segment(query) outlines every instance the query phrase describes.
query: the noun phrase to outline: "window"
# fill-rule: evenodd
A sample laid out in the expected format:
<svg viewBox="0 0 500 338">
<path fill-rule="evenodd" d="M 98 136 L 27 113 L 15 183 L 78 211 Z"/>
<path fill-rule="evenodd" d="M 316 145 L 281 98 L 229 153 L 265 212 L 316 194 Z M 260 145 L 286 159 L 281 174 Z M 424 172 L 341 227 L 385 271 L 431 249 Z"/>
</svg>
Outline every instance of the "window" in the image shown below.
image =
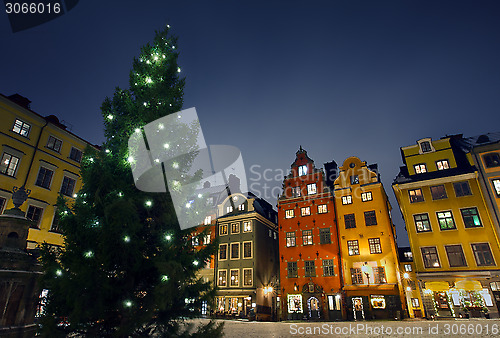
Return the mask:
<svg viewBox="0 0 500 338">
<path fill-rule="evenodd" d="M 421 250 L 424 264 L 425 268 L 439 268 L 441 267 L 438 256 L 436 247 L 421 247 Z"/>
<path fill-rule="evenodd" d="M 385 268 L 382 266 L 378 266 L 380 267 L 375 267 L 373 268 L 374 280 L 375 284 L 382 284 L 387 283 L 386 278 L 385 272 Z"/>
<path fill-rule="evenodd" d="M 453 219 L 451 211 L 445 211 L 441 212 L 436 212 L 439 225 L 441 230 L 445 230 L 456 229 L 456 226 Z"/>
<path fill-rule="evenodd" d="M 35 223 L 35 228 L 39 228 L 40 223 L 42 214 L 43 213 L 43 209 L 32 205 L 31 204 L 28 208 L 26 215 L 26 218 L 31 221 Z"/>
<path fill-rule="evenodd" d="M 238 210 L 240 211 L 244 211 L 245 209 L 245 205 L 244 204 L 240 204 L 239 206 L 238 204 Z"/>
<path fill-rule="evenodd" d="M 300 197 L 301 195 L 301 188 L 299 187 L 292 187 L 292 197 Z"/>
<path fill-rule="evenodd" d="M 483 155 L 483 157 L 486 167 L 490 168 L 491 167 L 496 167 L 500 166 L 500 157 L 498 153 L 491 153 Z"/>
<path fill-rule="evenodd" d="M 72 197 L 76 181 L 73 179 L 66 176 L 63 179 L 63 181 L 60 192 L 64 195 Z"/>
<path fill-rule="evenodd" d="M 37 179 L 35 184 L 38 186 L 48 189 L 50 189 L 51 182 L 53 175 L 53 171 L 44 167 L 40 167 Z"/>
<path fill-rule="evenodd" d="M 413 308 L 418 308 L 420 307 L 419 303 L 419 299 L 417 298 L 411 298 L 411 303 Z"/>
<path fill-rule="evenodd" d="M 439 185 L 437 186 L 431 186 L 430 189 L 433 201 L 434 200 L 444 199 L 448 197 L 447 196 L 446 191 L 444 185 Z"/>
<path fill-rule="evenodd" d="M 316 276 L 315 269 L 315 261 L 313 260 L 309 260 L 311 261 L 305 261 L 305 277 L 314 277 Z"/>
<path fill-rule="evenodd" d="M 46 147 L 53 150 L 57 152 L 60 152 L 62 144 L 62 141 L 52 136 L 49 136 L 49 138 Z"/>
<path fill-rule="evenodd" d="M 307 165 L 302 165 L 298 167 L 298 171 L 300 177 L 301 176 L 307 175 Z"/>
<path fill-rule="evenodd" d="M 252 230 L 252 228 L 251 221 L 244 221 L 243 224 L 244 228 L 243 226 L 243 232 L 251 232 Z"/>
<path fill-rule="evenodd" d="M 419 187 L 418 189 L 409 190 L 409 193 L 410 203 L 421 202 L 425 201 L 422 193 L 422 191 Z"/>
<path fill-rule="evenodd" d="M 226 244 L 220 244 L 219 247 L 219 260 L 226 260 L 227 258 L 227 249 L 228 245 Z"/>
<path fill-rule="evenodd" d="M 351 274 L 352 284 L 363 284 L 363 281 L 362 272 L 360 268 L 351 268 Z"/>
<path fill-rule="evenodd" d="M 410 264 L 405 264 L 404 266 L 404 270 L 407 272 L 411 272 L 412 270 L 412 265 Z"/>
<path fill-rule="evenodd" d="M 310 207 L 302 207 L 301 210 L 301 216 L 309 216 L 310 214 Z"/>
<path fill-rule="evenodd" d="M 8 153 L 4 153 L 1 160 L 0 165 L 0 172 L 9 176 L 15 176 L 16 171 L 20 160 L 21 159 L 17 157 Z"/>
<path fill-rule="evenodd" d="M 208 235 L 204 235 L 203 238 L 203 245 L 208 245 L 210 242 L 210 234 L 206 234 Z"/>
<path fill-rule="evenodd" d="M 293 218 L 294 216 L 294 209 L 288 209 L 290 210 L 286 210 L 285 213 L 285 218 L 288 219 Z"/>
<path fill-rule="evenodd" d="M 478 266 L 491 266 L 495 265 L 495 263 L 488 243 L 479 243 L 475 244 L 471 244 L 477 265 Z"/>
<path fill-rule="evenodd" d="M 361 194 L 362 200 L 363 202 L 370 201 L 373 199 L 372 194 L 372 192 L 364 192 Z"/>
<path fill-rule="evenodd" d="M 471 207 L 473 208 L 469 208 L 461 209 L 461 212 L 465 228 L 469 228 L 482 227 L 482 224 L 476 207 Z"/>
<path fill-rule="evenodd" d="M 317 190 L 316 183 L 311 183 L 313 184 L 308 184 L 307 187 L 308 195 L 315 194 L 317 193 Z"/>
<path fill-rule="evenodd" d="M 1 215 L 3 211 L 6 204 L 6 198 L 0 197 L 0 213 Z"/>
<path fill-rule="evenodd" d="M 331 244 L 330 228 L 321 228 L 320 230 L 319 228 L 320 240 L 320 244 Z"/>
<path fill-rule="evenodd" d="M 232 223 L 231 226 L 231 233 L 234 234 L 238 234 L 240 231 L 239 227 L 239 223 Z"/>
<path fill-rule="evenodd" d="M 444 170 L 449 169 L 449 164 L 448 160 L 438 160 L 440 161 L 436 161 L 436 164 L 437 170 Z"/>
<path fill-rule="evenodd" d="M 463 196 L 472 195 L 469 184 L 467 181 L 462 181 L 464 182 L 457 182 L 453 184 L 455 192 L 456 197 L 460 197 Z"/>
<path fill-rule="evenodd" d="M 359 176 L 357 175 L 354 175 L 350 176 L 350 183 L 351 185 L 358 184 L 359 184 Z"/>
<path fill-rule="evenodd" d="M 426 165 L 427 164 L 416 164 L 418 165 L 414 165 L 414 169 L 416 174 L 420 174 L 425 173 L 427 172 Z"/>
<path fill-rule="evenodd" d="M 351 241 L 347 241 L 348 251 L 349 256 L 358 255 L 359 255 L 359 245 L 358 240 L 349 240 Z"/>
<path fill-rule="evenodd" d="M 318 205 L 318 214 L 323 214 L 328 212 L 327 207 L 327 205 L 325 204 L 320 204 L 322 205 Z"/>
<path fill-rule="evenodd" d="M 498 198 L 499 196 L 500 198 L 500 179 L 496 179 L 492 180 L 492 182 L 495 192 Z"/>
<path fill-rule="evenodd" d="M 303 241 L 303 245 L 312 245 L 313 243 L 313 239 L 312 230 L 303 230 L 302 233 Z"/>
<path fill-rule="evenodd" d="M 198 246 L 199 244 L 199 238 L 197 236 L 193 236 L 192 239 L 192 245 L 194 246 Z"/>
<path fill-rule="evenodd" d="M 295 247 L 296 245 L 296 241 L 295 232 L 287 232 L 286 235 L 286 246 L 289 247 Z"/>
<path fill-rule="evenodd" d="M 429 141 L 424 141 L 420 143 L 420 146 L 421 150 L 423 153 L 432 151 L 432 149 L 431 145 Z"/>
<path fill-rule="evenodd" d="M 252 286 L 253 284 L 252 278 L 253 273 L 253 269 L 251 268 L 244 268 L 243 271 L 244 276 L 243 285 L 246 286 Z"/>
<path fill-rule="evenodd" d="M 370 252 L 372 254 L 377 254 L 382 253 L 380 238 L 370 238 L 368 240 Z"/>
<path fill-rule="evenodd" d="M 230 286 L 239 286 L 239 269 L 231 269 L 230 272 Z"/>
<path fill-rule="evenodd" d="M 323 276 L 333 276 L 335 275 L 334 268 L 333 259 L 329 259 L 325 260 L 322 260 L 323 266 Z"/>
<path fill-rule="evenodd" d="M 355 215 L 353 214 L 346 214 L 345 216 L 344 214 L 345 228 L 347 229 L 351 228 L 355 228 L 356 226 L 355 219 Z"/>
<path fill-rule="evenodd" d="M 227 235 L 228 233 L 228 225 L 226 224 L 221 224 L 219 227 L 219 235 Z"/>
<path fill-rule="evenodd" d="M 427 232 L 432 231 L 429 220 L 428 213 L 423 213 L 425 214 L 417 214 L 413 216 L 414 218 L 415 223 L 417 232 Z"/>
<path fill-rule="evenodd" d="M 212 218 L 212 216 L 208 215 L 210 216 L 206 216 L 206 217 L 203 224 L 206 225 L 207 225 L 211 224 Z"/>
<path fill-rule="evenodd" d="M 248 242 L 243 242 L 243 258 L 252 258 L 252 242 L 250 241 Z"/>
<path fill-rule="evenodd" d="M 54 214 L 53 221 L 52 222 L 50 231 L 55 232 L 60 232 L 59 226 L 59 222 L 60 218 L 59 213 L 56 208 Z M 0 210 L 1 212 L 1 207 Z"/>
<path fill-rule="evenodd" d="M 231 243 L 231 259 L 239 259 L 240 255 L 240 243 Z"/>
<path fill-rule="evenodd" d="M 225 270 L 219 270 L 218 273 L 218 286 L 226 286 L 227 284 L 227 271 Z"/>
<path fill-rule="evenodd" d="M 377 225 L 377 222 L 376 215 L 375 211 L 365 211 L 364 214 L 366 226 L 370 226 Z"/>
<path fill-rule="evenodd" d="M 451 267 L 463 267 L 467 266 L 466 260 L 464 255 L 463 250 L 461 245 L 445 245 L 445 250 L 447 254 L 449 265 Z"/>
<path fill-rule="evenodd" d="M 228 205 L 226 208 L 226 213 L 230 213 L 233 212 L 233 207 L 232 205 Z"/>
<path fill-rule="evenodd" d="M 287 269 L 288 277 L 290 278 L 294 278 L 298 277 L 297 268 L 297 262 L 287 262 Z"/>
<path fill-rule="evenodd" d="M 70 153 L 69 158 L 79 163 L 81 162 L 82 156 L 82 151 L 73 147 L 72 146 Z"/>
<path fill-rule="evenodd" d="M 12 129 L 13 132 L 22 136 L 27 137 L 29 136 L 29 133 L 31 128 L 30 124 L 18 119 L 16 119 L 14 125 Z"/>
<path fill-rule="evenodd" d="M 343 196 L 342 199 L 342 203 L 343 205 L 352 204 L 352 196 L 350 195 L 346 196 Z"/>
</svg>

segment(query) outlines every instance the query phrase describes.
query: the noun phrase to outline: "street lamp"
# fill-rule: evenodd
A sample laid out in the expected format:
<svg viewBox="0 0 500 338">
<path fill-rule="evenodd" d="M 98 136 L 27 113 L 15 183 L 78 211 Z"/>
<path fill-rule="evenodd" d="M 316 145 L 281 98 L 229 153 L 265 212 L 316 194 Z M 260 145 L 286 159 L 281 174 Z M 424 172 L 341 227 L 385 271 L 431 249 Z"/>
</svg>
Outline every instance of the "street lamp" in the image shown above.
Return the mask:
<svg viewBox="0 0 500 338">
<path fill-rule="evenodd" d="M 370 271 L 371 273 L 370 269 L 371 270 L 368 264 L 367 263 L 366 261 L 365 263 L 362 267 L 361 269 L 362 271 L 366 276 L 368 283 L 369 286 Z"/>
</svg>

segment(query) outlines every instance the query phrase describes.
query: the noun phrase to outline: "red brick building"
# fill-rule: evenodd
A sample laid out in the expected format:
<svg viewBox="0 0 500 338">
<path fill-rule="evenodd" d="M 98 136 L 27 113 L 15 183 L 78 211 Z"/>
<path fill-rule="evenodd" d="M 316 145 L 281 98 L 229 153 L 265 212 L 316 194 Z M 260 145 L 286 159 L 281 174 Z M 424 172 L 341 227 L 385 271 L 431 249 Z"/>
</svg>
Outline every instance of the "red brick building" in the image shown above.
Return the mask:
<svg viewBox="0 0 500 338">
<path fill-rule="evenodd" d="M 339 246 L 334 204 L 332 191 L 327 185 L 328 179 L 322 169 L 317 169 L 305 150 L 300 147 L 296 154 L 296 158 L 291 167 L 291 172 L 283 181 L 283 193 L 278 200 L 279 245 L 280 267 L 280 299 L 281 319 L 299 319 L 338 320 L 342 318 L 342 306 Z M 332 162 L 325 165 L 329 172 L 337 166 Z"/>
</svg>

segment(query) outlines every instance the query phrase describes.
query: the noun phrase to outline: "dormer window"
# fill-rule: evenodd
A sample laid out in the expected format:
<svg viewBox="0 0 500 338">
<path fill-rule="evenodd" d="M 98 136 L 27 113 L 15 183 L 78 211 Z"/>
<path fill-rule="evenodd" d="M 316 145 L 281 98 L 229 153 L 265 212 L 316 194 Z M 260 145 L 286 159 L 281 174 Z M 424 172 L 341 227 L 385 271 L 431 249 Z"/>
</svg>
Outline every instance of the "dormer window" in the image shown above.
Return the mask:
<svg viewBox="0 0 500 338">
<path fill-rule="evenodd" d="M 425 141 L 420 144 L 421 150 L 423 153 L 432 151 L 432 149 L 430 145 L 430 142 L 429 141 Z"/>
<path fill-rule="evenodd" d="M 302 165 L 298 167 L 298 171 L 300 177 L 301 176 L 307 175 L 307 165 Z"/>
</svg>

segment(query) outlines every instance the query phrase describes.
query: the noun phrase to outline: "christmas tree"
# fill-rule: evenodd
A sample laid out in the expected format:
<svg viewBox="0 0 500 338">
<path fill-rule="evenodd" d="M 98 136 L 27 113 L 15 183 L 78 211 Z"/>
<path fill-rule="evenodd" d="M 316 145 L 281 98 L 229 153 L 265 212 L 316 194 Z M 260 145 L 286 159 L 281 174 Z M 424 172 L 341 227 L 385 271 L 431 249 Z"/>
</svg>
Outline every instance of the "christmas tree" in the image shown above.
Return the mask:
<svg viewBox="0 0 500 338">
<path fill-rule="evenodd" d="M 203 303 L 213 300 L 213 287 L 196 277 L 197 271 L 204 266 L 216 249 L 216 244 L 212 243 L 201 250 L 194 250 L 191 244 L 191 231 L 180 229 L 170 193 L 155 193 L 140 191 L 134 183 L 132 171 L 136 165 L 133 152 L 128 145 L 129 139 L 143 136 L 145 126 L 165 116 L 182 110 L 184 81 L 180 76 L 181 70 L 178 65 L 177 39 L 169 34 L 170 26 L 165 29 L 157 32 L 153 41 L 142 47 L 139 58 L 134 58 L 128 89 L 117 88 L 112 98 L 106 98 L 101 107 L 104 120 L 106 141 L 99 152 L 88 148 L 82 160 L 81 172 L 83 187 L 72 202 L 61 198 L 59 204 L 60 226 L 65 242 L 62 250 L 42 246 L 42 261 L 44 269 L 42 287 L 49 290 L 40 322 L 42 335 L 50 337 L 75 333 L 93 337 L 106 336 L 126 337 L 131 336 L 220 336 L 223 327 L 212 322 L 201 326 L 188 325 L 185 319 L 198 316 Z M 204 173 L 191 171 L 191 165 L 196 155 L 196 137 L 200 130 L 198 125 L 183 125 L 179 122 L 178 126 L 168 128 L 180 131 L 169 136 L 170 143 L 163 144 L 166 154 L 174 148 L 177 153 L 187 154 L 167 163 L 157 163 L 165 172 L 173 171 L 183 180 L 190 182 L 200 178 Z M 185 206 L 204 212 L 204 198 L 194 198 Z M 194 190 L 184 189 L 183 193 L 186 197 L 195 196 Z M 158 125 L 158 133 L 162 133 L 163 125 Z M 206 236 L 203 231 L 198 237 Z"/>
</svg>

